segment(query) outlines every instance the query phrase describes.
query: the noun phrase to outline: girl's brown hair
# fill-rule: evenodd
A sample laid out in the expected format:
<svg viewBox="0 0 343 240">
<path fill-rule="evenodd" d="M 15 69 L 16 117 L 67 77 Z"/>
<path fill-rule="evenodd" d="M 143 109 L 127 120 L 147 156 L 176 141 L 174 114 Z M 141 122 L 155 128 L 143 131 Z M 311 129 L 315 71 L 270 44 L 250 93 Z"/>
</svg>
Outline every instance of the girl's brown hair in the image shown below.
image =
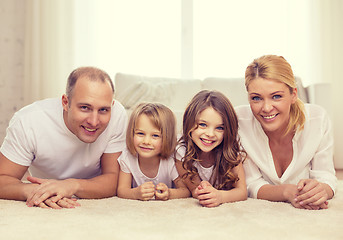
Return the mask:
<svg viewBox="0 0 343 240">
<path fill-rule="evenodd" d="M 195 143 L 193 142 L 191 134 L 198 126 L 198 119 L 201 112 L 210 107 L 211 107 L 221 115 L 224 127 L 224 135 L 222 143 L 212 150 L 215 158 L 216 159 L 212 176 L 215 182 L 213 184 L 216 189 L 228 189 L 232 188 L 232 184 L 236 183 L 239 179 L 231 170 L 236 166 L 245 158 L 245 154 L 241 151 L 238 139 L 238 122 L 236 114 L 232 105 L 226 96 L 217 91 L 203 90 L 194 96 L 188 105 L 183 116 L 183 134 L 179 141 L 180 145 L 186 147 L 186 154 L 182 160 L 183 167 L 187 172 L 183 177 L 185 178 L 189 176 L 191 180 L 199 173 L 194 165 L 194 161 L 201 161 L 199 158 L 201 151 Z"/>
</svg>

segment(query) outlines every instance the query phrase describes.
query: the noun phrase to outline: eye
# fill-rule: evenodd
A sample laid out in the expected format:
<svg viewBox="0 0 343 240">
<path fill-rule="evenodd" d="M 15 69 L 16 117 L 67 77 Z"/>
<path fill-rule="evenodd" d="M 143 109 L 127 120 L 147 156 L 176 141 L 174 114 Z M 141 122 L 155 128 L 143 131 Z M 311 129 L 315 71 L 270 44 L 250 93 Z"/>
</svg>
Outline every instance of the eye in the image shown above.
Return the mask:
<svg viewBox="0 0 343 240">
<path fill-rule="evenodd" d="M 207 125 L 204 123 L 200 123 L 198 124 L 201 128 L 205 128 Z"/>
<path fill-rule="evenodd" d="M 158 134 L 153 134 L 152 137 L 155 138 L 160 138 L 160 135 Z"/>
<path fill-rule="evenodd" d="M 87 106 L 80 106 L 81 111 L 87 111 L 91 109 Z"/>
<path fill-rule="evenodd" d="M 277 100 L 282 98 L 282 96 L 280 95 L 273 95 L 273 99 Z"/>
<path fill-rule="evenodd" d="M 144 136 L 144 133 L 139 131 L 134 133 L 139 136 Z"/>
<path fill-rule="evenodd" d="M 220 131 L 224 131 L 224 127 L 222 126 L 218 126 L 216 129 Z"/>
<path fill-rule="evenodd" d="M 107 108 L 102 108 L 98 111 L 101 113 L 105 113 L 109 112 L 109 109 Z"/>
<path fill-rule="evenodd" d="M 251 99 L 253 101 L 259 101 L 262 99 L 258 96 L 252 96 Z"/>
</svg>

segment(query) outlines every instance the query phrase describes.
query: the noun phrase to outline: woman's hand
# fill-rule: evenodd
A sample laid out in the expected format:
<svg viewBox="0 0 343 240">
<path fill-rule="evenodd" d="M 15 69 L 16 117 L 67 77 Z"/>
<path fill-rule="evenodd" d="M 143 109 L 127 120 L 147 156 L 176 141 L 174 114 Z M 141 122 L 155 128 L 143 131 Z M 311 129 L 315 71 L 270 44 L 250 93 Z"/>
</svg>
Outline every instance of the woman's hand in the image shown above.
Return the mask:
<svg viewBox="0 0 343 240">
<path fill-rule="evenodd" d="M 306 206 L 307 205 L 316 210 L 319 209 L 326 209 L 328 208 L 328 204 L 327 200 L 329 199 L 329 196 L 323 183 L 321 183 L 314 179 L 302 179 L 304 180 L 300 180 L 298 184 L 297 183 L 298 194 L 295 198 L 294 201 L 302 206 Z"/>
</svg>

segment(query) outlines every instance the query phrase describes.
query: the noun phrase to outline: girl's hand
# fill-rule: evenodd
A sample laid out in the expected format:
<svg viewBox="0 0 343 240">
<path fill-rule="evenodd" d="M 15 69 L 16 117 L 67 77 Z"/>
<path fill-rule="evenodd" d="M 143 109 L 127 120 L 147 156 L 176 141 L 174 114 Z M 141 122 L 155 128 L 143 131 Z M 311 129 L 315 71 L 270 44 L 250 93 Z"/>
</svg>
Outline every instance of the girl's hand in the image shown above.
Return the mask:
<svg viewBox="0 0 343 240">
<path fill-rule="evenodd" d="M 221 204 L 222 202 L 221 192 L 213 187 L 208 181 L 202 181 L 199 186 L 195 189 L 195 193 L 197 196 L 198 201 L 199 199 L 199 204 L 206 207 L 215 207 Z"/>
<path fill-rule="evenodd" d="M 153 198 L 155 194 L 155 185 L 150 181 L 151 182 L 146 182 L 136 188 L 136 199 L 142 200 L 145 201 L 149 200 Z"/>
<path fill-rule="evenodd" d="M 311 207 L 316 210 L 319 209 L 327 209 L 328 207 L 328 203 L 327 201 L 329 197 L 324 187 L 323 183 L 321 183 L 314 179 L 302 179 L 304 180 L 300 180 L 297 186 L 298 190 L 299 191 L 298 196 L 295 197 L 294 201 L 303 206 L 307 205 Z"/>
<path fill-rule="evenodd" d="M 169 199 L 169 189 L 167 185 L 163 183 L 159 183 L 156 187 L 155 195 L 155 199 L 158 200 L 164 200 L 164 201 Z"/>
</svg>

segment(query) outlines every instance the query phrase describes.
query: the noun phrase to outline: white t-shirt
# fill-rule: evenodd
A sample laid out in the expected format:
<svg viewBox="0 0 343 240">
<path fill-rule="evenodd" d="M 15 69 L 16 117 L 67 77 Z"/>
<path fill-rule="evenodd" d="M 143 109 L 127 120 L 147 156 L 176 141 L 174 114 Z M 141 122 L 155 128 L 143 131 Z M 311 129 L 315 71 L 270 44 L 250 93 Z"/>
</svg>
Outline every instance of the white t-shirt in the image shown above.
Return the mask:
<svg viewBox="0 0 343 240">
<path fill-rule="evenodd" d="M 30 166 L 29 170 L 32 175 L 37 177 L 44 178 L 62 179 L 73 178 L 87 179 L 92 178 L 101 174 L 100 159 L 103 153 L 110 153 L 121 152 L 125 145 L 125 133 L 127 121 L 127 115 L 122 105 L 117 100 L 112 107 L 111 119 L 107 127 L 94 143 L 85 143 L 78 139 L 67 127 L 63 119 L 63 112 L 62 103 L 60 98 L 54 98 L 35 102 L 19 110 L 10 121 L 6 136 L 0 150 L 3 155 L 13 162 L 25 166 Z"/>
<path fill-rule="evenodd" d="M 214 181 L 211 179 L 213 171 L 214 166 L 211 166 L 207 168 L 202 166 L 199 162 L 195 161 L 194 160 L 193 165 L 198 171 L 199 176 L 201 180 L 210 182 L 213 186 L 214 182 L 213 184 Z M 183 161 L 183 157 L 184 157 L 186 152 L 186 148 L 183 146 L 178 146 L 177 148 L 176 155 L 176 159 Z"/>
<path fill-rule="evenodd" d="M 327 184 L 335 191 L 337 183 L 333 161 L 333 136 L 330 121 L 324 109 L 316 105 L 305 104 L 306 120 L 303 131 L 297 131 L 293 139 L 293 158 L 290 164 L 281 177 L 278 177 L 269 145 L 269 141 L 259 122 L 253 115 L 249 106 L 240 106 L 235 109 L 239 120 L 239 134 L 242 145 L 248 155 L 243 165 L 245 170 L 247 186 L 250 197 L 257 198 L 258 191 L 263 185 L 270 184 L 274 185 L 287 184 L 296 184 L 302 179 L 314 179 Z"/>
<path fill-rule="evenodd" d="M 132 187 L 134 188 L 146 182 L 152 181 L 156 185 L 159 183 L 164 183 L 169 187 L 167 188 L 172 188 L 172 182 L 179 176 L 175 166 L 175 162 L 173 157 L 166 159 L 160 159 L 159 169 L 157 174 L 154 178 L 150 178 L 145 175 L 142 172 L 139 166 L 138 158 L 135 156 L 133 156 L 126 148 L 122 153 L 118 159 L 120 166 L 121 171 L 132 174 Z"/>
</svg>

